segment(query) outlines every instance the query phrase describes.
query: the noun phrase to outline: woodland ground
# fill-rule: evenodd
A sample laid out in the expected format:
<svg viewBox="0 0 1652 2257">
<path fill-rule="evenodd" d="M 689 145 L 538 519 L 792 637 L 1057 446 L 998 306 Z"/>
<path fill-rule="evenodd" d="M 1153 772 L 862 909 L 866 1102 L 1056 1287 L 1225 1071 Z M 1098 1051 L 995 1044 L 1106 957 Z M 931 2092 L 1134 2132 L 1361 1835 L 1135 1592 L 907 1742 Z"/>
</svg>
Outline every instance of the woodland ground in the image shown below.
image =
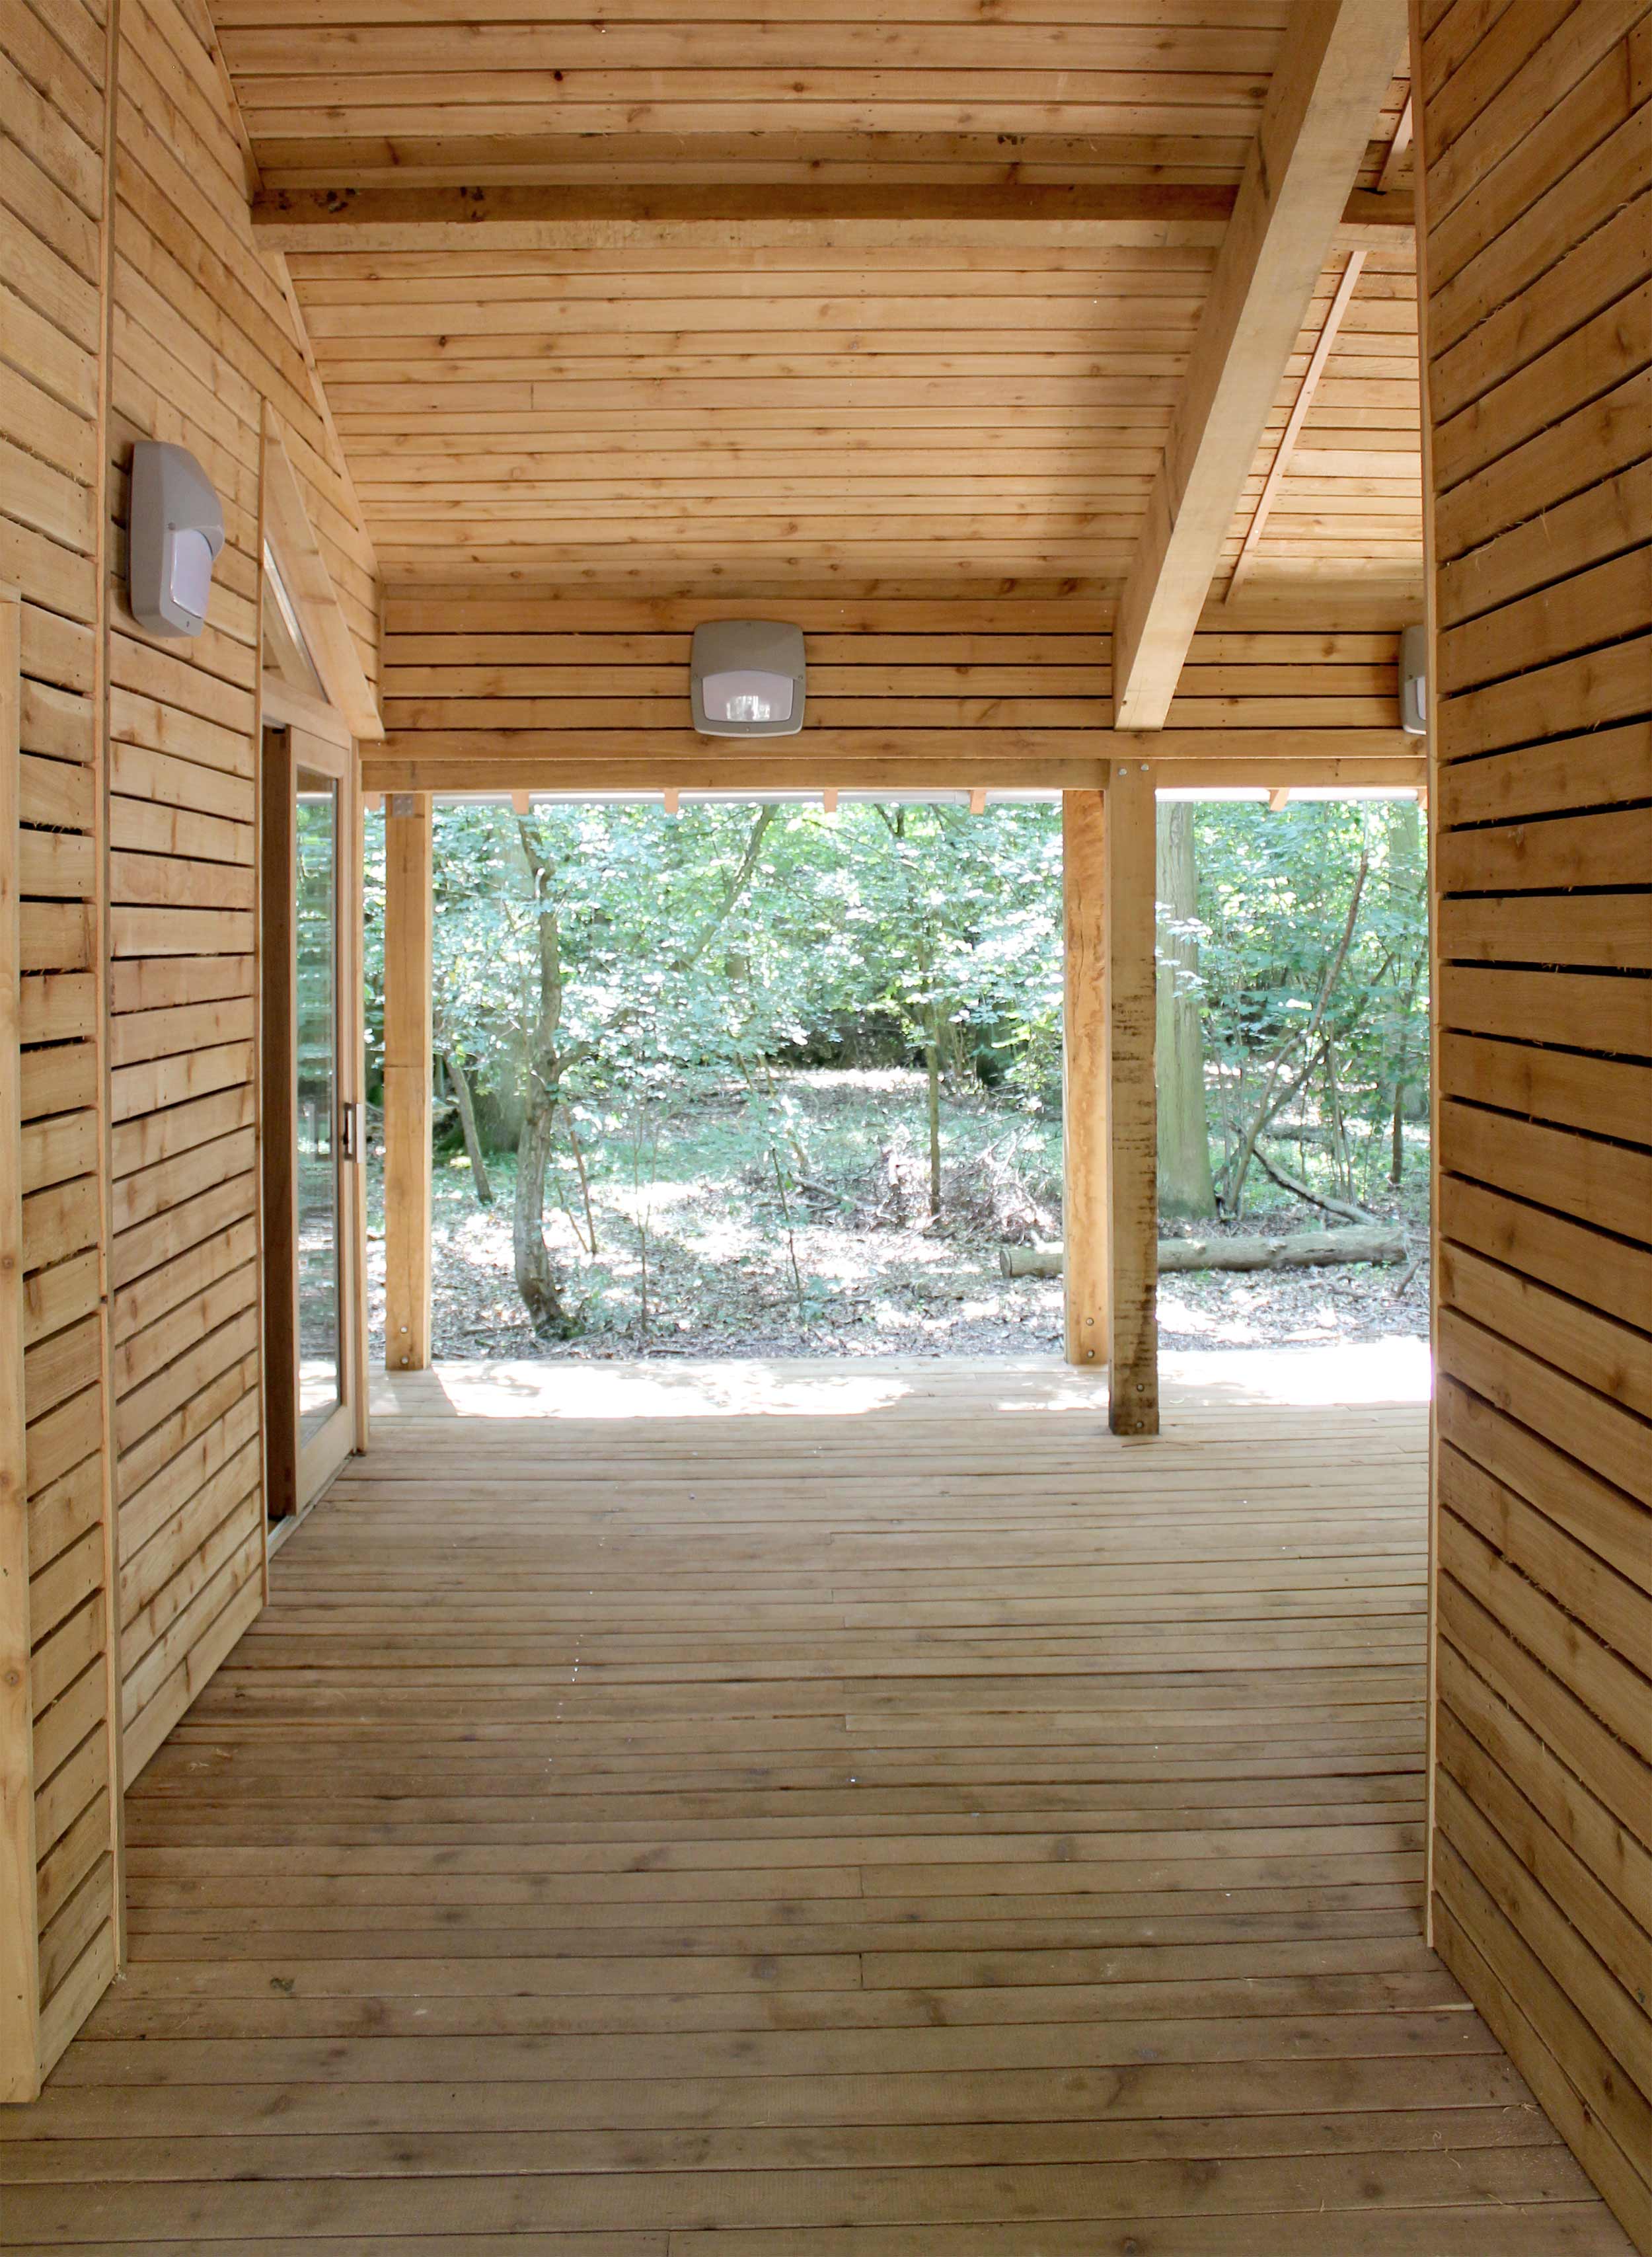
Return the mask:
<svg viewBox="0 0 1652 2257">
<path fill-rule="evenodd" d="M 464 1164 L 439 1153 L 435 1171 L 434 1348 L 439 1358 L 918 1355 L 976 1356 L 1058 1349 L 1063 1296 L 1059 1280 L 1005 1280 L 997 1267 L 1001 1241 L 1059 1235 L 1060 1123 L 983 1093 L 943 1100 L 943 1218 L 928 1223 L 923 1074 L 914 1070 L 832 1070 L 785 1075 L 801 1153 L 782 1153 L 791 1174 L 783 1199 L 766 1147 L 754 1141 L 742 1096 L 702 1100 L 660 1123 L 651 1181 L 627 1134 L 594 1142 L 586 1153 L 598 1241 L 594 1258 L 575 1235 L 584 1215 L 576 1174 L 564 1154 L 560 1190 L 548 1193 L 547 1233 L 582 1331 L 568 1343 L 536 1343 L 512 1281 L 512 1158 L 490 1160 L 496 1203 L 479 1207 Z M 1167 1348 L 1353 1343 L 1427 1331 L 1426 1131 L 1414 1131 L 1404 1194 L 1374 1201 L 1372 1211 L 1399 1222 L 1415 1268 L 1353 1266 L 1298 1273 L 1178 1273 L 1160 1287 L 1161 1341 Z M 1317 1212 L 1254 1178 L 1239 1232 L 1323 1228 Z M 375 1362 L 384 1353 L 382 1160 L 370 1160 L 370 1301 Z M 641 1322 L 646 1242 L 648 1313 Z"/>
</svg>

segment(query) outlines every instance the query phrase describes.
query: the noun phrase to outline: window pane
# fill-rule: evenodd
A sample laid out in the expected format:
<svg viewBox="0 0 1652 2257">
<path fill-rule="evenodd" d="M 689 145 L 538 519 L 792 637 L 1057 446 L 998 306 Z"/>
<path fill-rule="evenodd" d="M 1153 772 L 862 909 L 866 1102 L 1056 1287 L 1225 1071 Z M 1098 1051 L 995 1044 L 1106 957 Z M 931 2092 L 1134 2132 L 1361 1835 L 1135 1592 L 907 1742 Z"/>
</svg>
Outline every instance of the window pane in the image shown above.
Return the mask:
<svg viewBox="0 0 1652 2257">
<path fill-rule="evenodd" d="M 332 782 L 300 768 L 297 781 L 297 1183 L 300 1423 L 302 1440 L 314 1433 L 342 1400 L 336 1010 L 337 789 Z"/>
</svg>

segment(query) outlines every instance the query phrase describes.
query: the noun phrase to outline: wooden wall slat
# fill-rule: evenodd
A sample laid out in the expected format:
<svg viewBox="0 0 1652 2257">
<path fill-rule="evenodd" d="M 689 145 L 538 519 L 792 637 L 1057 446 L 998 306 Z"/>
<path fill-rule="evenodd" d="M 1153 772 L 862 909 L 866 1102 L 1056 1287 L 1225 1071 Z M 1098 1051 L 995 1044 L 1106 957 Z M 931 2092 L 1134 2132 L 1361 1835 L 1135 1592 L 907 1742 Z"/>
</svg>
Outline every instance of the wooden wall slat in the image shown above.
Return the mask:
<svg viewBox="0 0 1652 2257">
<path fill-rule="evenodd" d="M 103 19 L 78 8 L 8 15 L 5 175 L 9 355 L 30 372 L 7 371 L 0 482 L 0 575 L 16 578 L 21 682 L 5 817 L 20 907 L 12 1003 L 22 1046 L 16 1087 L 4 1093 L 21 1167 L 20 1380 L 1 1382 L 23 1420 L 26 1614 L 33 1714 L 19 1756 L 32 1810 L 33 2025 L 22 2054 L 6 2045 L 8 2071 L 26 2082 L 47 2071 L 78 2020 L 77 2002 L 114 1968 L 119 1923 L 111 1606 L 112 1546 L 104 1387 L 103 1158 L 97 1111 L 101 1039 L 95 969 L 101 945 L 100 867 L 104 776 L 101 614 L 108 102 Z"/>
<path fill-rule="evenodd" d="M 387 740 L 364 754 L 369 788 L 449 789 L 576 781 L 671 782 L 678 768 L 737 767 L 742 748 L 695 737 L 687 709 L 692 625 L 749 608 L 795 619 L 806 631 L 810 671 L 803 732 L 767 754 L 815 770 L 815 785 L 923 768 L 929 782 L 992 761 L 994 782 L 1061 783 L 1049 764 L 1102 761 L 1112 751 L 1110 613 L 1102 605 L 1019 598 L 939 604 L 892 598 L 857 602 L 595 598 L 468 588 L 435 601 L 412 587 L 387 598 L 384 677 Z M 1196 638 L 1161 753 L 1248 764 L 1338 757 L 1372 762 L 1369 781 L 1421 779 L 1420 748 L 1397 729 L 1396 635 L 1390 628 L 1310 633 L 1294 625 L 1271 626 L 1215 605 Z M 1070 783 L 1095 782 L 1075 766 Z"/>
<path fill-rule="evenodd" d="M 109 12 L 74 0 L 33 0 L 9 11 L 4 64 L 6 360 L 0 384 L 0 580 L 13 584 L 19 671 L 6 681 L 19 739 L 6 758 L 7 867 L 18 889 L 4 1036 L 21 1045 L 4 1100 L 21 1267 L 9 1308 L 22 1362 L 7 1407 L 19 1422 L 22 1574 L 29 1607 L 5 1624 L 20 1646 L 28 1729 L 8 1736 L 7 1847 L 32 1830 L 23 1908 L 5 1904 L 6 2062 L 27 2087 L 60 2052 L 116 1969 L 119 1946 L 119 1789 L 220 1661 L 258 1605 L 262 1578 L 254 1073 L 260 478 L 265 402 L 276 409 L 366 676 L 377 676 L 378 574 L 283 273 L 254 247 L 244 153 L 201 0 L 127 0 Z M 187 645 L 148 638 L 124 609 L 130 448 L 143 436 L 180 442 L 199 455 L 222 497 L 229 531 L 206 630 Z"/>
<path fill-rule="evenodd" d="M 1426 403 L 1434 445 L 1439 1124 L 1435 1815 L 1432 1909 L 1435 1939 L 1641 2248 L 1652 2249 L 1652 10 L 1632 0 L 1583 0 L 1563 13 L 1518 7 L 1423 83 Z"/>
<path fill-rule="evenodd" d="M 258 1450 L 261 1281 L 256 1256 L 257 875 L 261 477 L 265 402 L 277 411 L 310 517 L 371 681 L 377 676 L 376 568 L 280 278 L 255 252 L 247 211 L 245 157 L 197 0 L 124 0 L 118 125 L 112 498 L 119 518 L 131 442 L 144 435 L 179 439 L 196 451 L 220 489 L 228 530 L 205 632 L 186 645 L 146 637 L 116 597 L 111 633 L 109 937 L 113 1376 L 127 1774 L 138 1769 L 209 1676 L 260 1601 L 264 1506 Z"/>
</svg>

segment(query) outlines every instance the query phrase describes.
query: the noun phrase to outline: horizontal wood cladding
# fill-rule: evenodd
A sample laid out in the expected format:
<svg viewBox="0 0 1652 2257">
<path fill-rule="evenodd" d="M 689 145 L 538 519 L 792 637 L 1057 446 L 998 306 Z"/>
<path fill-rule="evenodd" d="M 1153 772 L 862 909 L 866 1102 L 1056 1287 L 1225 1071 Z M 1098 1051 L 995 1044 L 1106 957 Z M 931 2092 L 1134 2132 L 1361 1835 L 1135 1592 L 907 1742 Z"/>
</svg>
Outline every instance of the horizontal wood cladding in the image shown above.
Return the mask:
<svg viewBox="0 0 1652 2257">
<path fill-rule="evenodd" d="M 1571 7 L 1448 11 L 1424 46 L 1427 357 L 1436 552 L 1439 1167 L 1437 1714 L 1433 1908 L 1437 1942 L 1637 2243 L 1652 2247 L 1652 9 L 1585 0 Z M 1447 36 L 1458 16 L 1479 26 L 1459 46 Z"/>
<path fill-rule="evenodd" d="M 1083 788 L 1135 742 L 1112 735 L 1109 616 L 1099 605 L 1022 599 L 633 599 L 413 590 L 392 592 L 385 613 L 385 742 L 364 756 L 370 788 L 446 789 L 528 784 L 711 783 L 745 773 L 816 784 L 985 782 L 1002 787 Z M 1250 766 L 1345 759 L 1401 781 L 1421 777 L 1415 743 L 1398 732 L 1394 632 L 1324 633 L 1216 626 L 1197 637 L 1164 740 L 1148 739 L 1156 756 L 1225 762 L 1239 780 Z M 756 747 L 697 737 L 688 720 L 688 649 L 696 621 L 758 609 L 796 621 L 805 631 L 809 675 L 804 731 Z"/>
<path fill-rule="evenodd" d="M 32 1796 L 32 1976 L 38 2008 L 34 2069 L 47 2071 L 115 1970 L 116 1949 L 116 1734 L 111 1719 L 111 1548 L 106 1436 L 101 1045 L 96 976 L 103 782 L 101 554 L 108 27 L 102 5 L 36 9 L 20 0 L 7 14 L 4 200 L 6 251 L 0 301 L 7 364 L 0 376 L 0 578 L 18 589 L 20 692 L 7 819 L 14 828 L 20 937 L 18 1107 L 22 1271 L 10 1264 L 4 1290 L 20 1291 L 25 1557 L 32 1745 L 24 1754 L 21 1791 Z"/>
<path fill-rule="evenodd" d="M 370 679 L 377 673 L 377 590 L 373 559 L 281 274 L 256 251 L 247 211 L 248 164 L 199 0 L 124 0 L 120 53 L 113 320 L 108 900 L 110 1339 L 126 1774 L 139 1771 L 262 1604 L 264 1506 L 259 1439 L 261 1285 L 257 1232 L 257 841 L 261 510 L 266 403 L 272 409 L 315 536 Z M 205 632 L 187 643 L 155 640 L 137 626 L 122 601 L 126 483 L 131 442 L 148 435 L 182 441 L 200 457 L 221 494 L 227 528 Z"/>
</svg>

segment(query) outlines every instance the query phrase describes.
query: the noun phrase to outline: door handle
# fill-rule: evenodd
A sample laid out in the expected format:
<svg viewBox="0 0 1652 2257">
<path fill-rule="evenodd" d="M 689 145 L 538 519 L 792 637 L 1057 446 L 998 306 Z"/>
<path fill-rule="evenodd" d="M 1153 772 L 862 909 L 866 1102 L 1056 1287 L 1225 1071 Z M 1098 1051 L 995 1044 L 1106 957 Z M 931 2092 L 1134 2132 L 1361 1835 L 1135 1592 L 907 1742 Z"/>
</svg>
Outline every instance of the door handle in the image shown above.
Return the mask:
<svg viewBox="0 0 1652 2257">
<path fill-rule="evenodd" d="M 359 1100 L 343 1100 L 340 1107 L 340 1141 L 342 1156 L 346 1162 L 359 1164 L 364 1157 L 362 1130 L 363 1107 Z"/>
</svg>

